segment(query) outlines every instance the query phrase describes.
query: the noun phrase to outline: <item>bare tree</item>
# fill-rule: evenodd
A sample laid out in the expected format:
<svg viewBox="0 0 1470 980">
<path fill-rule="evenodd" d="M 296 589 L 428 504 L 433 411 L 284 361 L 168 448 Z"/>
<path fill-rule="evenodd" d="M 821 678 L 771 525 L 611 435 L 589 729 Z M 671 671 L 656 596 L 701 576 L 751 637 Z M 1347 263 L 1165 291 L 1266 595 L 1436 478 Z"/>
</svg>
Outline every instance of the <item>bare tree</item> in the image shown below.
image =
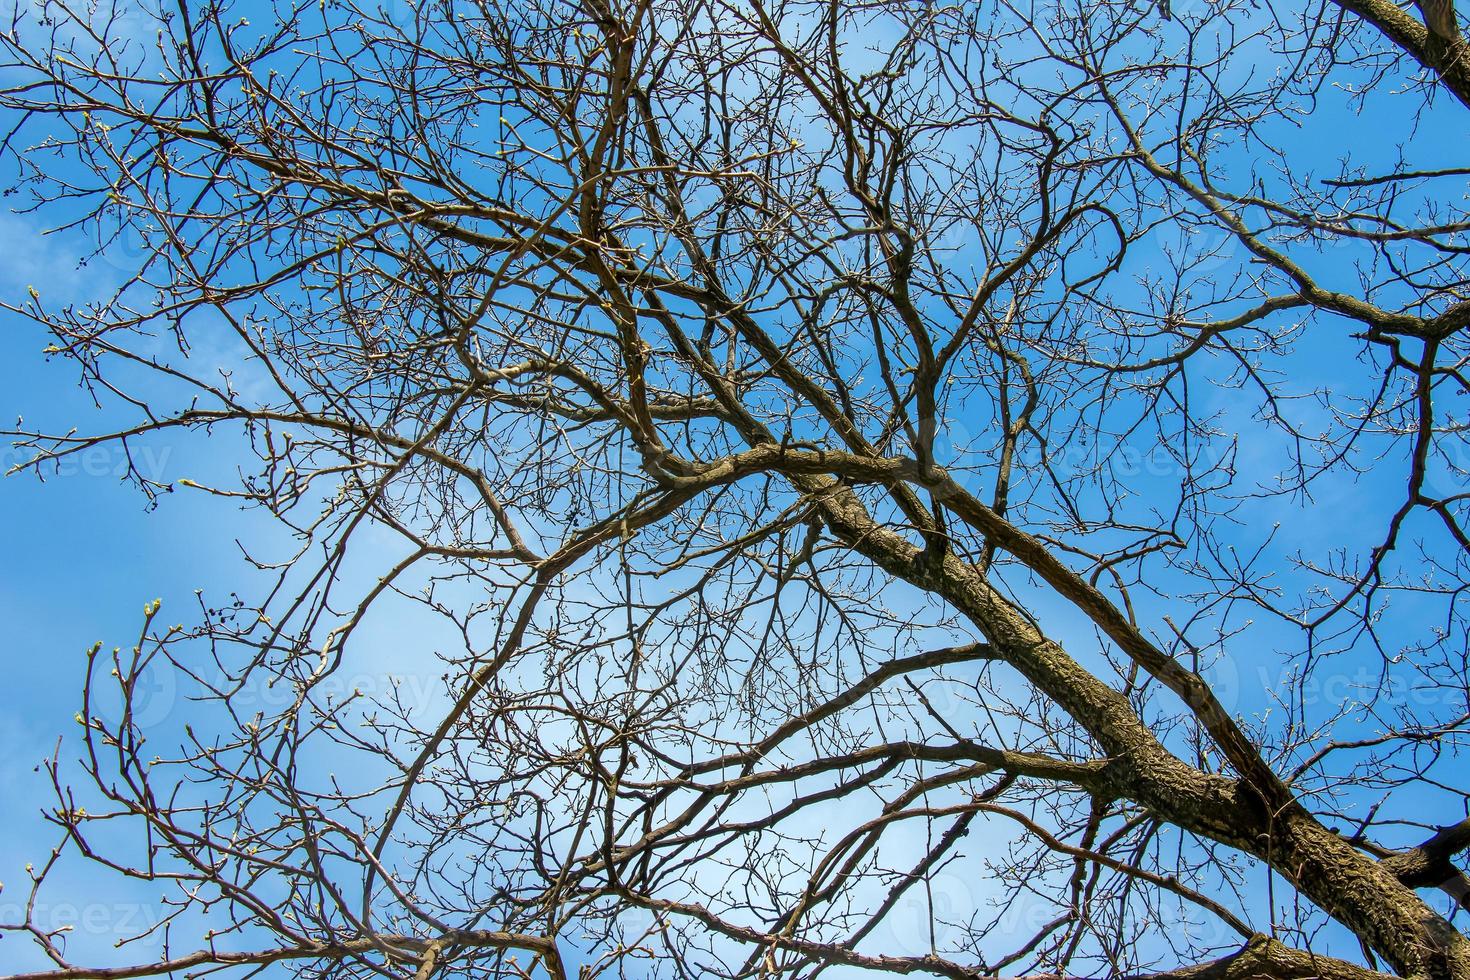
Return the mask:
<svg viewBox="0 0 1470 980">
<path fill-rule="evenodd" d="M 1467 881 L 1467 506 L 1467 46 L 1450 2 L 1199 0 L 1162 9 L 1121 0 L 949 6 L 935 0 L 430 0 L 422 5 L 278 0 L 267 10 L 188 0 L 156 12 L 46 0 L 16 14 L 1 42 L 11 205 L 94 245 L 82 262 L 129 252 L 138 260 L 105 301 L 64 296 L 43 284 L 9 308 L 40 325 L 117 427 L 14 429 L 38 475 L 82 451 L 208 433 L 235 465 L 188 481 L 129 470 L 143 494 L 206 493 L 273 517 L 283 534 L 245 542 L 240 595 L 166 625 L 155 602 L 136 642 L 91 652 L 80 729 L 51 763 L 60 846 L 32 875 L 31 908 L 4 929 L 52 959 L 46 978 L 287 974 L 324 977 L 803 976 L 850 969 L 945 976 L 1470 977 Z M 163 956 L 76 964 L 62 934 L 32 913 L 53 866 L 76 858 L 166 888 L 150 937 Z M 390 621 L 423 637 L 404 665 L 439 657 L 441 700 L 333 688 Z M 177 729 L 139 723 L 140 678 L 165 669 L 192 693 Z M 945 901 L 943 880 L 969 882 L 970 907 Z"/>
</svg>

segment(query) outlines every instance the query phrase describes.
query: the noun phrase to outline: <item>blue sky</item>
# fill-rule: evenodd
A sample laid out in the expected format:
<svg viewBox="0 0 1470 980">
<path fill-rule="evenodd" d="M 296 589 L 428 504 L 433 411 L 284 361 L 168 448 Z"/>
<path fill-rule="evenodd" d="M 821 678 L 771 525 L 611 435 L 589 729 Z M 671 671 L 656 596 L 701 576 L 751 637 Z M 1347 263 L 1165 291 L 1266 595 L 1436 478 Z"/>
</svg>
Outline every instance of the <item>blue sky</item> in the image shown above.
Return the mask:
<svg viewBox="0 0 1470 980">
<path fill-rule="evenodd" d="M 55 828 L 42 823 L 36 810 L 51 803 L 53 795 L 46 772 L 35 767 L 53 752 L 58 735 L 73 732 L 87 647 L 100 640 L 110 647 L 137 635 L 144 604 L 161 597 L 169 611 L 188 605 L 196 588 L 225 586 L 240 576 L 234 535 L 248 532 L 248 523 L 220 519 L 219 509 L 198 494 L 171 493 L 151 512 L 137 490 L 118 480 L 119 455 L 109 448 L 41 482 L 28 475 L 0 480 L 0 509 L 7 539 L 0 575 L 0 612 L 10 627 L 5 662 L 11 681 L 0 689 L 0 739 L 7 748 L 0 761 L 0 881 L 0 905 L 8 913 L 28 892 L 24 864 L 39 864 L 58 838 Z M 75 383 L 75 371 L 40 354 L 47 341 L 34 326 L 7 316 L 4 328 L 6 356 L 0 366 L 7 422 L 20 413 L 36 423 L 69 418 L 93 425 L 104 415 L 93 408 Z M 154 890 L 122 887 L 91 869 L 72 866 L 49 894 L 58 925 L 75 918 L 82 941 L 109 946 L 117 930 L 127 929 L 154 905 Z M 7 275 L 4 288 L 12 293 L 38 281 L 62 288 L 71 277 L 63 251 L 22 230 L 14 219 L 7 220 L 7 252 L 50 257 L 54 267 L 28 270 L 26 281 Z M 200 451 L 164 443 L 153 457 L 161 479 L 178 479 Z M 0 949 L 0 962 L 15 968 L 35 955 L 11 935 Z"/>
<path fill-rule="evenodd" d="M 136 634 L 144 603 L 162 597 L 165 620 L 194 603 L 196 588 L 216 597 L 240 586 L 244 574 L 236 539 L 254 543 L 274 534 L 257 517 L 233 512 L 227 504 L 184 490 L 161 497 L 156 508 L 118 478 L 121 456 L 109 448 L 85 457 L 41 483 L 27 474 L 0 481 L 0 504 L 9 544 L 0 558 L 0 605 L 10 626 L 9 685 L 0 690 L 0 736 L 8 749 L 0 758 L 0 854 L 1 907 L 24 899 L 26 862 L 38 863 L 57 835 L 36 818 L 36 808 L 49 802 L 49 784 L 36 765 L 53 750 L 57 735 L 71 731 L 86 647 L 99 640 L 110 647 Z M 118 416 L 93 407 L 70 364 L 49 359 L 40 352 L 49 339 L 31 324 L 1 313 L 6 356 L 0 363 L 0 413 L 44 428 L 105 427 Z M 1312 545 L 1329 536 L 1359 543 L 1372 537 L 1402 488 L 1402 460 L 1389 459 L 1360 480 L 1330 483 L 1309 507 L 1300 502 L 1273 504 L 1282 527 L 1278 543 Z M 48 296 L 74 297 L 100 292 L 119 269 L 104 262 L 79 270 L 67 240 L 43 237 L 35 217 L 0 216 L 0 233 L 13 260 L 0 267 L 0 292 L 17 299 L 32 285 Z M 153 905 L 151 891 L 99 881 L 93 871 L 71 867 L 53 883 L 54 918 L 78 920 L 78 942 L 103 947 Z M 236 445 L 230 437 L 178 436 L 174 441 L 154 439 L 138 456 L 151 477 L 170 483 L 229 464 Z M 1273 634 L 1289 645 L 1287 634 L 1261 626 L 1257 643 L 1219 674 L 1246 713 L 1266 707 L 1259 679 L 1280 677 L 1280 655 L 1269 642 Z M 1302 351 L 1292 383 L 1303 389 L 1332 378 L 1337 360 L 1350 355 L 1349 344 L 1317 341 Z M 410 625 L 375 630 L 365 663 L 386 662 L 388 653 L 418 638 Z M 1348 125 L 1361 130 L 1379 125 L 1380 120 L 1353 118 L 1328 101 L 1306 124 L 1321 132 Z M 1082 639 L 1087 633 L 1070 611 L 1055 603 L 1038 607 L 1063 635 Z M 1245 452 L 1260 460 L 1276 447 L 1239 419 Z M 1451 143 L 1416 144 L 1419 165 L 1432 165 L 1452 156 Z M 1323 139 L 1319 158 L 1304 161 L 1325 171 L 1334 168 L 1332 141 Z M 1242 530 L 1242 548 L 1256 544 L 1266 533 L 1260 524 Z M 223 347 L 197 355 L 228 360 L 229 350 Z M 975 897 L 956 885 L 955 903 Z M 12 950 L 0 947 L 0 962 L 11 964 Z M 1134 262 L 1158 260 L 1144 249 Z M 1232 395 L 1217 393 L 1228 413 Z M 175 720 L 186 711 L 173 700 Z M 177 689 L 159 696 L 176 700 Z"/>
</svg>

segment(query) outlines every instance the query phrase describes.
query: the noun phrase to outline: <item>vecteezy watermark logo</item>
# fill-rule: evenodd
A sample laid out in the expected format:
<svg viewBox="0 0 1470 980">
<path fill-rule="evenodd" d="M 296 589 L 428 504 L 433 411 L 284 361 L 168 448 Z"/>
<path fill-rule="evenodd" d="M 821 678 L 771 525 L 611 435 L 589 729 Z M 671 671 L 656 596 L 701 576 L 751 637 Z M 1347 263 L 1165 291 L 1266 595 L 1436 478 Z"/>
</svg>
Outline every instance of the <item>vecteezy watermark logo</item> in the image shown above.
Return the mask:
<svg viewBox="0 0 1470 980">
<path fill-rule="evenodd" d="M 1164 224 L 1155 233 L 1155 243 L 1160 252 L 1181 273 L 1196 279 L 1208 277 L 1229 265 L 1235 258 L 1239 245 L 1238 237 L 1231 230 L 1211 223 L 1184 226 Z"/>
<path fill-rule="evenodd" d="M 164 657 L 154 657 L 127 677 L 129 722 L 137 729 L 146 731 L 166 722 L 179 711 L 207 711 L 206 703 L 227 699 L 230 709 L 241 716 L 260 715 L 270 717 L 293 710 L 303 697 L 302 687 L 267 672 L 253 672 L 242 685 L 221 674 L 211 679 L 194 676 Z M 441 678 L 414 673 L 344 672 L 327 676 L 313 684 L 305 697 L 320 708 L 352 702 L 369 711 L 378 705 L 413 716 L 442 710 L 448 696 Z M 123 678 L 115 678 L 115 689 L 100 695 L 98 713 L 114 726 L 121 723 L 125 706 Z"/>
<path fill-rule="evenodd" d="M 73 453 L 37 461 L 38 449 L 12 445 L 0 450 L 0 471 L 6 474 L 33 468 L 41 479 L 106 478 L 121 480 L 134 476 L 155 484 L 167 483 L 168 464 L 174 447 L 146 444 L 125 446 L 116 442 L 91 446 Z"/>
<path fill-rule="evenodd" d="M 99 250 L 89 263 L 100 262 L 130 276 L 137 274 L 159 254 L 164 235 L 152 226 L 140 226 L 137 220 L 127 220 L 104 234 L 104 239 Z"/>
<path fill-rule="evenodd" d="M 1197 669 L 1220 705 L 1228 712 L 1247 714 L 1265 709 L 1284 698 L 1290 698 L 1302 708 L 1339 708 L 1345 705 L 1386 705 L 1428 708 L 1447 705 L 1454 707 L 1464 703 L 1465 691 L 1451 684 L 1436 683 L 1420 674 L 1408 672 L 1382 672 L 1362 663 L 1352 669 L 1330 669 L 1320 664 L 1311 673 L 1304 673 L 1296 662 L 1275 666 L 1260 664 L 1243 668 L 1230 654 L 1211 654 Z"/>
<path fill-rule="evenodd" d="M 145 731 L 160 724 L 171 716 L 178 700 L 178 668 L 166 658 L 154 657 L 130 671 L 125 661 L 121 669 L 128 672 L 126 677 L 114 673 L 115 683 L 111 690 L 98 693 L 98 713 L 112 726 L 121 725 L 125 719 L 135 729 Z"/>
<path fill-rule="evenodd" d="M 1049 484 L 1051 477 L 1066 485 L 1069 481 L 1106 478 L 1167 480 L 1193 475 L 1195 479 L 1229 462 L 1236 447 L 1231 439 L 1221 438 L 1198 443 L 1187 461 L 1176 450 L 1161 442 L 1142 445 L 1094 440 L 1089 442 L 1073 441 L 1043 449 L 1033 441 L 1025 441 L 1015 449 L 1010 461 L 1013 487 L 1031 480 Z M 958 411 L 938 424 L 934 444 L 934 457 L 954 481 L 973 493 L 986 494 L 993 488 L 1000 452 L 1000 438 L 997 431 L 977 436 Z"/>
<path fill-rule="evenodd" d="M 133 723 L 141 728 L 151 727 L 162 722 L 171 714 L 177 699 L 177 672 L 172 663 L 156 658 L 151 661 L 133 678 L 131 704 Z"/>
<path fill-rule="evenodd" d="M 1425 465 L 1422 491 L 1428 496 L 1442 500 L 1470 492 L 1470 429 L 1458 425 L 1436 435 Z"/>
<path fill-rule="evenodd" d="M 173 18 L 173 10 L 161 0 L 99 0 L 78 4 L 59 4 L 43 0 L 5 0 L 0 6 L 8 24 L 18 24 L 23 29 L 30 25 L 39 25 L 50 29 L 67 42 L 67 49 L 75 51 L 74 57 L 85 57 L 88 51 L 97 53 L 104 49 L 113 61 L 130 56 L 138 60 L 161 57 L 156 42 L 159 30 Z"/>
<path fill-rule="evenodd" d="M 1198 673 L 1222 708 L 1228 712 L 1236 712 L 1240 707 L 1242 691 L 1241 675 L 1234 658 L 1228 655 L 1217 655 L 1201 664 L 1198 669 Z"/>
<path fill-rule="evenodd" d="M 70 933 L 77 935 L 108 938 L 116 940 L 130 939 L 151 931 L 160 924 L 166 909 L 159 906 L 135 902 L 52 902 L 38 901 L 28 906 L 18 902 L 0 902 L 0 922 L 17 924 L 25 922 L 48 934 Z"/>
<path fill-rule="evenodd" d="M 963 942 L 969 931 L 968 927 L 977 910 L 973 893 L 965 880 L 954 874 L 941 873 L 911 884 L 886 918 L 894 950 L 901 955 L 922 956 L 934 950 L 943 951 L 954 948 Z"/>
<path fill-rule="evenodd" d="M 1428 708 L 1444 705 L 1459 707 L 1465 703 L 1465 688 L 1435 682 L 1421 674 L 1382 671 L 1361 663 L 1354 670 L 1320 671 L 1304 676 L 1295 671 L 1277 676 L 1264 667 L 1258 669 L 1260 683 L 1265 690 L 1270 683 L 1278 690 L 1293 688 L 1300 704 L 1304 706 L 1386 705 Z"/>
</svg>

